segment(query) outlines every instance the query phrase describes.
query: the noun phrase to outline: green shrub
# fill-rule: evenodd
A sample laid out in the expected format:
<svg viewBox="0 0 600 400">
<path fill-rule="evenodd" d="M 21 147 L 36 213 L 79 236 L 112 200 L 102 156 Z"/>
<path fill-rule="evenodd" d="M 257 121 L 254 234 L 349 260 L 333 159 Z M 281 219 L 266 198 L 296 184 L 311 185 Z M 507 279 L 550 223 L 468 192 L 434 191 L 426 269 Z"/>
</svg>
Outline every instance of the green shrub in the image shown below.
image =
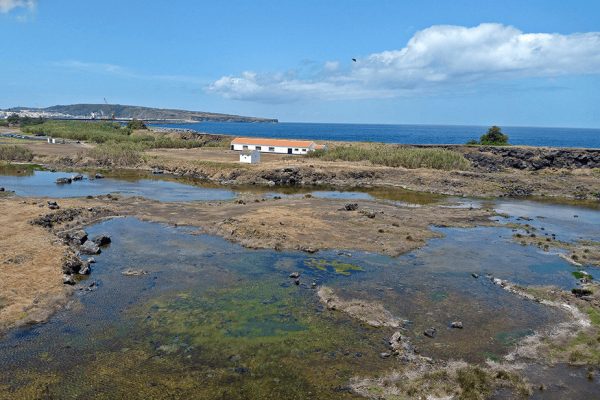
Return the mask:
<svg viewBox="0 0 600 400">
<path fill-rule="evenodd" d="M 145 130 L 148 128 L 147 127 L 143 121 L 133 118 L 135 119 L 133 119 L 127 123 L 127 128 L 130 130 Z"/>
<path fill-rule="evenodd" d="M 4 127 L 8 126 L 8 122 L 7 119 L 0 119 L 0 126 Z"/>
<path fill-rule="evenodd" d="M 343 145 L 335 147 L 329 150 L 317 150 L 307 154 L 308 157 L 313 157 L 331 161 L 339 160 L 348 161 L 369 161 L 374 164 L 383 165 L 391 167 L 402 167 L 410 169 L 421 168 L 426 168 L 448 170 L 463 170 L 468 168 L 470 164 L 460 153 L 445 149 L 431 148 L 413 148 L 394 145 L 374 144 L 369 146 L 353 145 Z"/>
<path fill-rule="evenodd" d="M 23 161 L 28 162 L 33 159 L 33 154 L 30 150 L 25 147 L 16 145 L 0 145 L 0 160 L 7 161 Z"/>
<path fill-rule="evenodd" d="M 142 153 L 145 147 L 141 144 L 137 143 L 119 142 L 121 143 L 111 142 L 107 142 L 99 145 L 88 151 L 88 156 L 94 159 L 98 165 L 105 166 L 133 167 L 141 164 L 144 160 Z"/>
<path fill-rule="evenodd" d="M 508 135 L 502 133 L 500 127 L 496 126 L 493 126 L 488 129 L 487 133 L 481 136 L 479 141 L 474 140 L 474 139 L 467 142 L 467 145 L 477 145 L 500 146 L 504 146 L 509 144 L 508 142 L 509 138 Z"/>
</svg>

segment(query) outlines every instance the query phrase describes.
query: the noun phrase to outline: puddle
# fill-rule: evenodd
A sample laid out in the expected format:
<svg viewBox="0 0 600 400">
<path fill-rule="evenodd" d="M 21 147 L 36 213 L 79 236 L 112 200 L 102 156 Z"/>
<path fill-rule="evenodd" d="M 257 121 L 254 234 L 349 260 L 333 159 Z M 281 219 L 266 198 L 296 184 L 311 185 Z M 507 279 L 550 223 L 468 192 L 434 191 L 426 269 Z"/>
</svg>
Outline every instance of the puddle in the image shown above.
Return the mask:
<svg viewBox="0 0 600 400">
<path fill-rule="evenodd" d="M 31 169 L 23 169 L 21 173 L 14 172 L 9 176 L 3 167 L 0 171 L 0 186 L 13 191 L 20 196 L 43 197 L 50 197 L 57 198 L 94 196 L 112 193 L 118 193 L 124 196 L 139 196 L 160 201 L 172 202 L 230 200 L 236 197 L 236 193 L 230 190 L 210 187 L 205 187 L 186 184 L 164 179 L 147 177 L 143 178 L 129 176 L 116 178 L 108 177 L 101 179 L 90 179 L 84 174 L 85 178 L 80 181 L 74 181 L 70 184 L 56 184 L 56 179 L 64 177 L 71 177 L 77 173 L 71 172 L 54 172 Z"/>
<path fill-rule="evenodd" d="M 536 229 L 537 236 L 548 236 L 554 233 L 557 240 L 571 242 L 579 240 L 600 240 L 600 213 L 597 209 L 564 204 L 548 204 L 540 202 L 523 200 L 519 201 L 515 200 L 511 201 L 507 201 L 501 200 L 496 203 L 495 208 L 497 212 L 510 215 L 511 216 L 503 221 L 508 222 L 516 222 L 522 224 L 528 224 Z"/>
</svg>

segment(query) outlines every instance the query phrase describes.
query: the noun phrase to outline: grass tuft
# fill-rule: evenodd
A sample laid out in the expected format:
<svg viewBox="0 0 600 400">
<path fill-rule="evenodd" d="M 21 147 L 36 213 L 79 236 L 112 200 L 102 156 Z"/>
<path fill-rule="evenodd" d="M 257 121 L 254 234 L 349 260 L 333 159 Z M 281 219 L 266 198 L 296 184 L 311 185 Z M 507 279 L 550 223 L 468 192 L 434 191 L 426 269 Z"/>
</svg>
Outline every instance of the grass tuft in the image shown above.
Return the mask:
<svg viewBox="0 0 600 400">
<path fill-rule="evenodd" d="M 17 145 L 0 145 L 0 160 L 5 161 L 19 161 L 28 162 L 33 159 L 33 154 L 30 150 L 25 147 Z"/>
</svg>

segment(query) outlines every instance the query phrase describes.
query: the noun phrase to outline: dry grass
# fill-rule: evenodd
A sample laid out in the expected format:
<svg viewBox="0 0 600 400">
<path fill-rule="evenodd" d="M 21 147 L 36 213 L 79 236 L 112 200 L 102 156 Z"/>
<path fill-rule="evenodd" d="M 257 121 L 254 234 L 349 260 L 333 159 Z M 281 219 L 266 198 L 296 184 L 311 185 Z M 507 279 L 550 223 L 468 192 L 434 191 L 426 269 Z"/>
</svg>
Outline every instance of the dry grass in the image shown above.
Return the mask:
<svg viewBox="0 0 600 400">
<path fill-rule="evenodd" d="M 0 145 L 0 160 L 5 161 L 21 161 L 28 162 L 32 160 L 34 155 L 28 148 L 22 146 L 16 145 Z"/>
<path fill-rule="evenodd" d="M 367 145 L 338 145 L 329 150 L 319 150 L 309 153 L 306 157 L 319 158 L 326 160 L 334 161 L 338 160 L 355 162 L 360 161 L 369 161 L 373 164 L 391 167 L 402 167 L 410 169 L 425 168 L 447 170 L 464 170 L 469 168 L 470 164 L 461 153 L 449 150 L 434 148 L 414 148 L 395 145 L 379 144 L 371 144 Z"/>
<path fill-rule="evenodd" d="M 27 221 L 39 215 L 40 209 L 37 205 L 29 204 L 21 204 L 20 200 L 13 198 L 0 199 L 0 269 L 0 331 L 16 325 L 45 320 L 54 309 L 65 301 L 66 291 L 62 282 L 61 264 L 66 249 L 63 245 L 53 243 L 54 238 L 52 234 L 40 227 L 31 226 Z"/>
</svg>

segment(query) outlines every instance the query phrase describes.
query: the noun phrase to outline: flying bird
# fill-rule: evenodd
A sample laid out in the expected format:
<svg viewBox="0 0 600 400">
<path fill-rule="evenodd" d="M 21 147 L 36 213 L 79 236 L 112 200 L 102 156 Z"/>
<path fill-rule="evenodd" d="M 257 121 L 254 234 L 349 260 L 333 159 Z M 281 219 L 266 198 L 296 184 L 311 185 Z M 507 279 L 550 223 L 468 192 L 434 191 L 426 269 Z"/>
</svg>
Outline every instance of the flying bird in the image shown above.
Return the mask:
<svg viewBox="0 0 600 400">
<path fill-rule="evenodd" d="M 356 58 L 352 58 L 353 63 L 354 62 L 357 62 L 357 59 Z"/>
</svg>

